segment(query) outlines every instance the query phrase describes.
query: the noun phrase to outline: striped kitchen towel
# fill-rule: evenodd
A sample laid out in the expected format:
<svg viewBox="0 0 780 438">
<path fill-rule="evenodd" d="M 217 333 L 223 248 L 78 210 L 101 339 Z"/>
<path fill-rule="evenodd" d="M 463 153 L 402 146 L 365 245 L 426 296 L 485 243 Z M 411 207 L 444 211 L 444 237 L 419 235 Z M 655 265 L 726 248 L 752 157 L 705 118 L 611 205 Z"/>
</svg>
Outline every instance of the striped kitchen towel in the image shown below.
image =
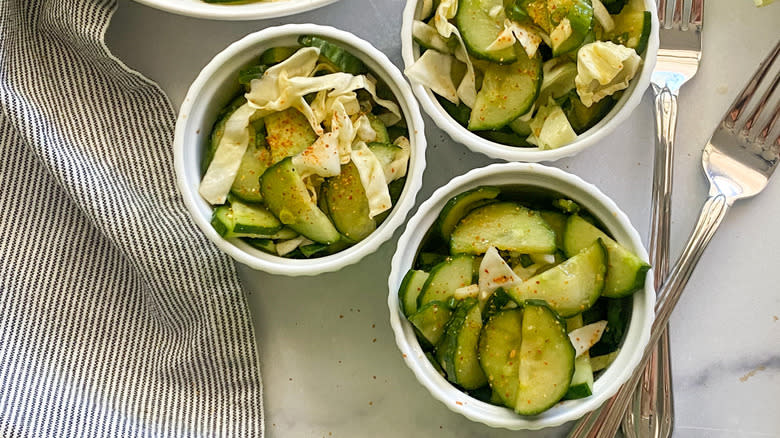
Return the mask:
<svg viewBox="0 0 780 438">
<path fill-rule="evenodd" d="M 171 145 L 176 115 L 161 89 L 112 57 L 102 39 L 116 6 L 115 0 L 0 0 L 0 437 L 259 436 L 263 434 L 262 387 L 251 317 L 232 262 L 204 238 L 188 217 L 175 185 Z"/>
</svg>

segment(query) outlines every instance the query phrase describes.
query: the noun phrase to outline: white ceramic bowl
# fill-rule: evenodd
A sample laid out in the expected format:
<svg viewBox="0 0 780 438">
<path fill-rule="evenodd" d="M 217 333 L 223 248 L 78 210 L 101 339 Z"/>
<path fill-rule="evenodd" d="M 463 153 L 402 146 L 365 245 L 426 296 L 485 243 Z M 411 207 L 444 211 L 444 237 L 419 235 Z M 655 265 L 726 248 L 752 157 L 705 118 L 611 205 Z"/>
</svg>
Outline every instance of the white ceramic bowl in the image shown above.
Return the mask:
<svg viewBox="0 0 780 438">
<path fill-rule="evenodd" d="M 300 13 L 314 9 L 333 3 L 339 0 L 281 0 L 240 4 L 230 4 L 208 3 L 201 0 L 135 0 L 148 6 L 175 14 L 208 19 L 237 21 L 242 20 L 254 20 L 274 18 Z"/>
<path fill-rule="evenodd" d="M 358 261 L 378 248 L 403 222 L 414 204 L 416 195 L 420 188 L 425 164 L 425 142 L 423 121 L 416 101 L 401 73 L 385 55 L 365 41 L 349 33 L 329 27 L 309 24 L 296 24 L 269 28 L 249 35 L 234 43 L 218 54 L 206 65 L 190 87 L 181 107 L 175 129 L 174 154 L 177 182 L 186 206 L 198 227 L 222 250 L 238 261 L 258 270 L 291 276 L 310 275 L 333 271 Z M 409 129 L 409 135 L 412 148 L 405 187 L 390 215 L 372 234 L 354 246 L 330 256 L 301 260 L 283 258 L 257 250 L 239 239 L 223 239 L 210 224 L 212 208 L 197 192 L 201 176 L 200 166 L 202 154 L 218 112 L 225 106 L 240 89 L 237 77 L 241 69 L 256 62 L 263 50 L 276 46 L 295 46 L 297 38 L 301 34 L 317 35 L 335 42 L 361 59 L 374 74 L 388 85 L 397 99 Z"/>
<path fill-rule="evenodd" d="M 655 64 L 658 47 L 658 21 L 655 13 L 652 13 L 652 27 L 644 60 L 640 71 L 608 114 L 597 124 L 582 134 L 573 142 L 560 148 L 549 150 L 541 150 L 535 147 L 514 147 L 490 141 L 471 132 L 454 120 L 439 103 L 431 90 L 416 83 L 412 83 L 412 89 L 419 100 L 424 110 L 433 120 L 437 126 L 449 134 L 455 141 L 463 144 L 473 151 L 485 154 L 490 157 L 510 161 L 539 162 L 556 160 L 573 155 L 597 143 L 627 119 L 640 102 L 649 82 Z M 412 24 L 422 4 L 420 0 L 408 0 L 403 13 L 403 20 L 401 32 L 402 56 L 406 67 L 412 65 L 420 55 L 419 47 L 412 39 Z M 654 0 L 644 0 L 648 11 L 656 11 Z"/>
<path fill-rule="evenodd" d="M 573 199 L 597 218 L 619 242 L 647 261 L 647 255 L 639 235 L 623 212 L 606 196 L 594 186 L 569 173 L 539 164 L 519 163 L 502 163 L 476 169 L 454 179 L 439 189 L 423 204 L 409 221 L 398 243 L 390 274 L 388 303 L 392 328 L 403 358 L 418 380 L 436 398 L 453 411 L 490 426 L 511 429 L 537 429 L 556 426 L 574 420 L 595 409 L 615 393 L 630 376 L 641 358 L 643 350 L 649 339 L 651 325 L 654 318 L 655 295 L 652 280 L 652 272 L 648 273 L 644 289 L 634 293 L 632 315 L 623 346 L 614 362 L 595 382 L 592 396 L 578 400 L 563 401 L 541 414 L 534 416 L 521 416 L 506 408 L 493 405 L 472 398 L 452 385 L 435 370 L 425 356 L 412 327 L 400 309 L 397 292 L 404 276 L 412 266 L 423 237 L 433 224 L 446 202 L 455 195 L 480 185 L 518 185 L 539 188 Z"/>
</svg>

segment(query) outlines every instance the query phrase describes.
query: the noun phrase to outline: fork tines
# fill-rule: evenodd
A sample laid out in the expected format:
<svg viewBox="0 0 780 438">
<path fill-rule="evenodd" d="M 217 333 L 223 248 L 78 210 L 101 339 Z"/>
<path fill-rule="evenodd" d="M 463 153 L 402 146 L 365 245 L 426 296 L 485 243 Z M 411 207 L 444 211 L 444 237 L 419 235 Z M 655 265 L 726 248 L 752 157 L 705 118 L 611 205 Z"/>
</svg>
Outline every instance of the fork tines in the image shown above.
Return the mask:
<svg viewBox="0 0 780 438">
<path fill-rule="evenodd" d="M 765 78 L 770 77 L 771 81 L 740 130 L 741 136 L 748 137 L 773 96 L 780 82 L 780 72 L 775 71 L 774 65 L 780 51 L 780 42 L 778 42 L 768 56 L 764 59 L 756 72 L 748 82 L 724 117 L 723 124 L 726 128 L 735 129 L 742 115 L 746 110 L 752 99 L 762 86 Z M 780 112 L 780 101 L 774 105 L 774 111 L 768 115 L 768 122 L 758 131 L 756 141 L 764 143 L 774 127 Z M 774 142 L 780 142 L 780 135 Z"/>
<path fill-rule="evenodd" d="M 678 27 L 682 30 L 688 30 L 691 24 L 695 30 L 700 30 L 703 22 L 703 6 L 704 0 L 658 0 L 657 10 L 660 26 L 667 29 Z"/>
</svg>

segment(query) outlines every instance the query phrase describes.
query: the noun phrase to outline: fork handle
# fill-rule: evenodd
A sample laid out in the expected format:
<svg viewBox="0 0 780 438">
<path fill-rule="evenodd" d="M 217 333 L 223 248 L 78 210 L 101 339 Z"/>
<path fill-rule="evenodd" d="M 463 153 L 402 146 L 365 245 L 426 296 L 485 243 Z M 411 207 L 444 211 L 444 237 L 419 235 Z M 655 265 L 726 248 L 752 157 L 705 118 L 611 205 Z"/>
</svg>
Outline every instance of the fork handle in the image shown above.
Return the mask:
<svg viewBox="0 0 780 438">
<path fill-rule="evenodd" d="M 677 90 L 672 91 L 669 87 L 659 87 L 654 85 L 656 128 L 656 144 L 654 164 L 651 221 L 651 229 L 649 242 L 651 262 L 654 267 L 654 279 L 656 287 L 661 287 L 668 273 L 671 206 L 673 171 L 674 143 L 677 119 Z M 668 325 L 659 345 L 646 366 L 631 404 L 623 419 L 623 431 L 626 438 L 669 438 L 673 429 L 674 411 L 671 388 L 671 359 L 669 353 L 669 337 Z"/>
<path fill-rule="evenodd" d="M 578 421 L 567 437 L 572 438 L 598 438 L 613 437 L 619 428 L 622 417 L 631 400 L 635 388 L 654 347 L 660 338 L 674 308 L 703 252 L 721 223 L 730 205 L 725 196 L 719 192 L 709 197 L 702 208 L 699 219 L 679 259 L 671 271 L 667 281 L 661 288 L 655 308 L 656 317 L 651 330 L 650 339 L 638 366 L 626 384 L 598 410 L 591 412 Z"/>
</svg>

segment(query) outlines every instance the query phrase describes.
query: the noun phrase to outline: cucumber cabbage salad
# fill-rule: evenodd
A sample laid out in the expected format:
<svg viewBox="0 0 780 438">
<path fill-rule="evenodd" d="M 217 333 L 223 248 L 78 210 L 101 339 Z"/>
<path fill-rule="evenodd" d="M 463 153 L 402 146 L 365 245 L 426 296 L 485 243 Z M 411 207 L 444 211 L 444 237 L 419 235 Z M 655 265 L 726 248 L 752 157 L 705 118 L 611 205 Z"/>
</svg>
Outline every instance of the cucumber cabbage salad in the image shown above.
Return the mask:
<svg viewBox="0 0 780 438">
<path fill-rule="evenodd" d="M 512 146 L 552 149 L 571 143 L 580 134 L 591 128 L 608 113 L 639 69 L 651 28 L 651 13 L 644 10 L 644 0 L 421 0 L 418 17 L 413 23 L 412 34 L 422 54 L 405 72 L 412 81 L 429 88 L 442 106 L 454 120 L 476 134 L 491 141 Z"/>
<path fill-rule="evenodd" d="M 269 253 L 290 258 L 308 258 L 333 254 L 367 238 L 387 216 L 403 190 L 411 148 L 401 111 L 389 88 L 371 74 L 361 60 L 337 45 L 315 36 L 301 36 L 297 42 L 303 47 L 274 47 L 263 52 L 257 64 L 240 71 L 238 81 L 245 88 L 218 116 L 203 158 L 203 175 L 199 188 L 200 195 L 214 207 L 212 225 L 224 238 L 240 238 L 254 247 Z"/>
<path fill-rule="evenodd" d="M 611 238 L 590 214 L 570 200 L 553 198 L 516 187 L 481 186 L 455 196 L 448 201 L 421 245 L 413 267 L 406 275 L 399 289 L 399 302 L 431 364 L 447 380 L 473 397 L 493 404 L 510 408 L 520 415 L 535 415 L 548 409 L 562 399 L 577 399 L 592 395 L 594 380 L 616 357 L 630 317 L 633 292 L 642 288 L 649 265 Z"/>
</svg>

